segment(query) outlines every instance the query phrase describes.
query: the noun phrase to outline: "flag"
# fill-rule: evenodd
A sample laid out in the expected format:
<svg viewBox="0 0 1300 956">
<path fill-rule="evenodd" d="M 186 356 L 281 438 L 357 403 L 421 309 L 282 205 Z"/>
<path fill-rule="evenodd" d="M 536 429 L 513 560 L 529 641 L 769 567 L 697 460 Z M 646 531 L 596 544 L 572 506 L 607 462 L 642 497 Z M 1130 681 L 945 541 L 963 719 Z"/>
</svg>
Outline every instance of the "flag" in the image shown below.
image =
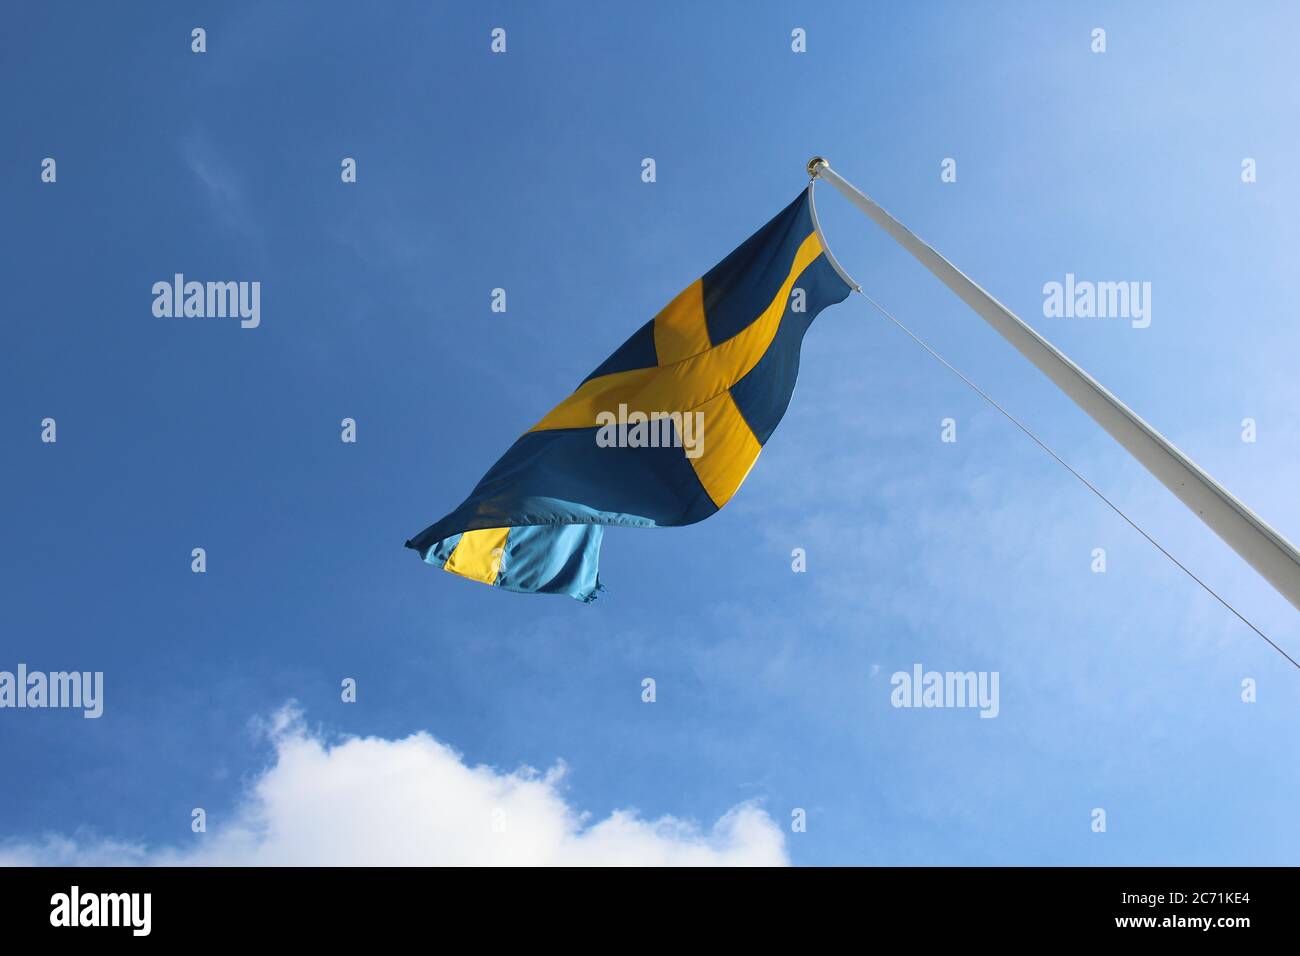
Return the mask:
<svg viewBox="0 0 1300 956">
<path fill-rule="evenodd" d="M 598 563 L 604 525 L 656 527 L 688 525 L 713 515 L 735 495 L 786 410 L 796 383 L 802 337 L 821 309 L 844 300 L 854 287 L 828 253 L 817 227 L 810 185 L 786 208 L 698 280 L 690 284 L 583 381 L 578 388 L 510 447 L 458 508 L 405 543 L 429 563 L 467 578 L 512 591 L 565 594 L 591 602 L 600 589 Z"/>
</svg>

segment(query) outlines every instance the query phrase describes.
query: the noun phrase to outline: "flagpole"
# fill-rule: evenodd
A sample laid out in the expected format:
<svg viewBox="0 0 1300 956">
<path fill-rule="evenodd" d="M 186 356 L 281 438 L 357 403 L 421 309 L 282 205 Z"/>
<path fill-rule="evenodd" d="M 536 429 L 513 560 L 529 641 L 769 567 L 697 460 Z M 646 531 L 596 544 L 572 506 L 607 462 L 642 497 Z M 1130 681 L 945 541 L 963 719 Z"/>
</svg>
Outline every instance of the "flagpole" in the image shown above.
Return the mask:
<svg viewBox="0 0 1300 956">
<path fill-rule="evenodd" d="M 1295 547 L 1075 363 L 871 199 L 836 173 L 824 158 L 814 157 L 806 166 L 811 177 L 825 179 L 917 259 L 1063 391 L 1291 603 L 1300 610 L 1300 554 Z"/>
</svg>

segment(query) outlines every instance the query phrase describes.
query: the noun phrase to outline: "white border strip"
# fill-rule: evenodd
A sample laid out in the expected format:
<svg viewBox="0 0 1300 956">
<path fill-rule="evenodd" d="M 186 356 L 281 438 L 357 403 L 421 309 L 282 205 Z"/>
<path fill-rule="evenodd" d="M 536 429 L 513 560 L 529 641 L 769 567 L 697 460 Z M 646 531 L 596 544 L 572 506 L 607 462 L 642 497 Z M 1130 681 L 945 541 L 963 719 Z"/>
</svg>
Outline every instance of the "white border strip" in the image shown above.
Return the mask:
<svg viewBox="0 0 1300 956">
<path fill-rule="evenodd" d="M 823 251 L 827 259 L 840 278 L 844 281 L 855 291 L 861 292 L 861 286 L 849 276 L 832 253 L 820 226 L 815 207 L 814 192 L 815 180 L 810 180 L 807 187 L 811 220 Z"/>
</svg>

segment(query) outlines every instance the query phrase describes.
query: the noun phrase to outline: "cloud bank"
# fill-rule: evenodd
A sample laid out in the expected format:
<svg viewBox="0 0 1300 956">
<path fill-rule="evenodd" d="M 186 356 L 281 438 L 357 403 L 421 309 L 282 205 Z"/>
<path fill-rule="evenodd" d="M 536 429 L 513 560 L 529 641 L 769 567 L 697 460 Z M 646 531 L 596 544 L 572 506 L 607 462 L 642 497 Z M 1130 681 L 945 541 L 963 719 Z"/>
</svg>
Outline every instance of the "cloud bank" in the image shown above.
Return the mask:
<svg viewBox="0 0 1300 956">
<path fill-rule="evenodd" d="M 256 779 L 230 822 L 210 821 L 208 833 L 194 834 L 192 847 L 156 849 L 114 841 L 49 836 L 42 840 L 0 845 L 0 865 L 782 865 L 787 863 L 783 833 L 769 815 L 750 802 L 733 807 L 708 829 L 668 816 L 650 822 L 622 809 L 595 823 L 569 805 L 561 791 L 563 763 L 542 774 L 526 768 L 508 774 L 486 766 L 468 766 L 455 751 L 423 731 L 402 739 L 346 738 L 333 744 L 307 729 L 299 712 L 286 706 L 267 729 L 275 749 L 275 762 Z"/>
</svg>

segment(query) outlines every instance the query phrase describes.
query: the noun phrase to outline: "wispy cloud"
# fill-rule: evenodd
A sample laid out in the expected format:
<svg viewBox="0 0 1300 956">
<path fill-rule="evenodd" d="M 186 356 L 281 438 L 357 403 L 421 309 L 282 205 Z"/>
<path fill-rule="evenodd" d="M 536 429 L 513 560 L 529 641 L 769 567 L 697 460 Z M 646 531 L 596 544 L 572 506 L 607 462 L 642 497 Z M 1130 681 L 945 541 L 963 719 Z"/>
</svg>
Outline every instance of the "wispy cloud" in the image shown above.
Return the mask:
<svg viewBox="0 0 1300 956">
<path fill-rule="evenodd" d="M 227 228 L 258 240 L 262 240 L 262 230 L 249 202 L 234 166 L 219 150 L 205 130 L 195 129 L 183 138 L 179 146 L 180 154 L 189 170 L 205 189 L 207 196 L 218 221 Z"/>
</svg>

